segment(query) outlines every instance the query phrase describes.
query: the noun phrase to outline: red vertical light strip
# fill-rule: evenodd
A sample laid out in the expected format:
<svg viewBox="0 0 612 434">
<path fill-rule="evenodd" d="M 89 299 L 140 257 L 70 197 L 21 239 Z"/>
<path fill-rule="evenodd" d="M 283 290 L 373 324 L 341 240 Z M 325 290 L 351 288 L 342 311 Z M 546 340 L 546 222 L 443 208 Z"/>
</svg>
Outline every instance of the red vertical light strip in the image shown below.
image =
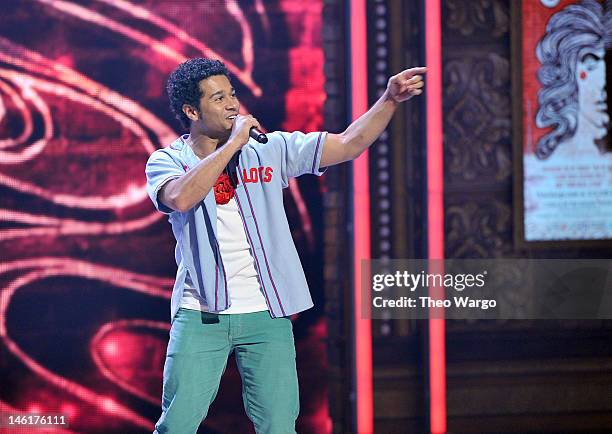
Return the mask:
<svg viewBox="0 0 612 434">
<path fill-rule="evenodd" d="M 440 0 L 428 0 L 425 13 L 427 82 L 427 158 L 428 210 L 428 256 L 430 260 L 442 260 L 444 256 L 444 220 L 443 197 L 443 136 L 442 113 L 442 70 L 441 11 Z M 429 318 L 430 418 L 430 426 L 431 432 L 436 434 L 445 433 L 447 428 L 446 417 L 446 376 L 445 353 L 445 320 L 436 311 L 436 318 Z"/>
<path fill-rule="evenodd" d="M 368 157 L 367 149 L 353 163 L 353 183 L 354 261 L 353 267 L 354 283 L 355 362 L 356 379 L 356 429 L 358 434 L 373 434 L 373 400 L 371 319 L 362 318 L 362 301 L 370 299 L 368 294 L 361 295 L 361 279 L 370 277 L 362 275 L 361 266 L 361 259 L 370 259 L 370 211 Z M 366 4 L 365 0 L 352 0 L 350 4 L 350 26 L 351 96 L 352 104 L 351 115 L 353 121 L 368 110 L 367 61 L 367 43 Z"/>
</svg>

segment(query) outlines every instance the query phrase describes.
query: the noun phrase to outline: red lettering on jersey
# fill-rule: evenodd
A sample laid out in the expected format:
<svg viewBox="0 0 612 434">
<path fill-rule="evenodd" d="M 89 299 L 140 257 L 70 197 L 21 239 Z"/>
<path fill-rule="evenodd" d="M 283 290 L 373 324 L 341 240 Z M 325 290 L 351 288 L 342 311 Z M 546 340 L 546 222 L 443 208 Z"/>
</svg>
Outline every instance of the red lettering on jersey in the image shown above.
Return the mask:
<svg viewBox="0 0 612 434">
<path fill-rule="evenodd" d="M 272 167 L 266 167 L 265 170 L 265 176 L 262 181 L 267 183 L 270 182 L 272 178 L 272 174 L 273 170 Z"/>
<path fill-rule="evenodd" d="M 263 182 L 267 183 L 272 180 L 273 168 L 264 166 L 259 166 L 259 167 L 247 169 L 243 169 L 242 173 L 243 175 L 242 177 L 245 184 L 248 183 L 252 183 Z"/>
<path fill-rule="evenodd" d="M 250 171 L 251 182 L 256 183 L 259 181 L 258 173 L 258 169 L 256 168 L 251 168 Z"/>
</svg>

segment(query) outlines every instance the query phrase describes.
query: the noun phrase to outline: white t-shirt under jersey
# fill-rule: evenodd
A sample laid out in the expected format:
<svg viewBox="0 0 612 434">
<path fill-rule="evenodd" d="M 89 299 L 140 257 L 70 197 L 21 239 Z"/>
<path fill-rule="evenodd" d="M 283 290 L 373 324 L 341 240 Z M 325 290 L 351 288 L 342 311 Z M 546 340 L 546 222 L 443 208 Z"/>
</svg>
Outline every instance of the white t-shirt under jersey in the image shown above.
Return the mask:
<svg viewBox="0 0 612 434">
<path fill-rule="evenodd" d="M 232 198 L 226 205 L 217 205 L 217 238 L 226 275 L 231 306 L 226 310 L 219 312 L 221 314 L 248 313 L 269 310 L 261 290 L 249 245 L 235 198 Z M 206 302 L 196 290 L 190 277 L 187 272 L 184 291 L 181 301 L 181 307 L 195 310 L 208 311 Z"/>
</svg>

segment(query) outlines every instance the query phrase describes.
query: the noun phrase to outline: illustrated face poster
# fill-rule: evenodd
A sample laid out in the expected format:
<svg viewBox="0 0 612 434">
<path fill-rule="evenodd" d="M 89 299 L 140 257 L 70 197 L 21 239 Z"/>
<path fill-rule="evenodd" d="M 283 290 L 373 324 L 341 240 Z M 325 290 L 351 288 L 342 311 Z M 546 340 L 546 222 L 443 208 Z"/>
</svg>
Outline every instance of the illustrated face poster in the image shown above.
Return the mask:
<svg viewBox="0 0 612 434">
<path fill-rule="evenodd" d="M 612 1 L 582 0 L 578 1 L 556 0 L 524 0 L 521 5 L 523 108 L 523 183 L 524 231 L 525 241 L 599 240 L 612 239 L 612 150 L 608 96 L 612 82 L 611 76 L 612 40 Z"/>
</svg>

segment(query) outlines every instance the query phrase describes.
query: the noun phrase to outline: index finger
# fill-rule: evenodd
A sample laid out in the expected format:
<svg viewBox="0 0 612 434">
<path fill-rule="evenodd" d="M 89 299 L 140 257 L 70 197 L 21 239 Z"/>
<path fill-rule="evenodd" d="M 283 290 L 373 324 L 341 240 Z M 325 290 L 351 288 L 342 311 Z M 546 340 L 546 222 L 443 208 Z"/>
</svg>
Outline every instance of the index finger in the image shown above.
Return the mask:
<svg viewBox="0 0 612 434">
<path fill-rule="evenodd" d="M 411 77 L 418 74 L 422 74 L 426 73 L 427 69 L 427 67 L 416 67 L 404 70 L 402 74 L 406 77 Z"/>
</svg>

